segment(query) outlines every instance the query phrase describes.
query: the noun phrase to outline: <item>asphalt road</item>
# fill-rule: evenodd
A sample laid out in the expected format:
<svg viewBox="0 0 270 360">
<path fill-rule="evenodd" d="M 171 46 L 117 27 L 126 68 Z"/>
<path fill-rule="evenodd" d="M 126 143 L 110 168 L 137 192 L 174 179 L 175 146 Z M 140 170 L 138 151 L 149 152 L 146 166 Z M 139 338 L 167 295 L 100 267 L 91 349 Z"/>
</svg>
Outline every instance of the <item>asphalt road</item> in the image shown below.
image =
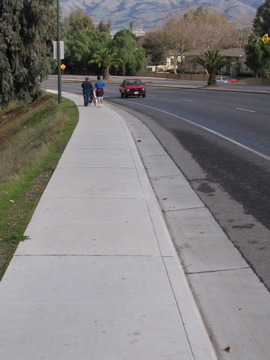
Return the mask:
<svg viewBox="0 0 270 360">
<path fill-rule="evenodd" d="M 212 91 L 201 89 L 148 86 L 147 98 L 135 98 L 121 99 L 118 90 L 118 85 L 108 83 L 105 93 L 105 99 L 133 114 L 144 122 L 152 131 L 189 181 L 191 185 L 209 209 L 234 244 L 240 251 L 263 282 L 270 289 L 270 168 L 270 127 L 269 94 L 265 94 L 223 91 Z M 63 80 L 62 87 L 63 91 L 81 92 L 81 80 L 75 81 Z M 56 80 L 44 83 L 52 87 L 57 87 Z M 235 89 L 239 89 L 237 84 L 230 85 Z"/>
</svg>

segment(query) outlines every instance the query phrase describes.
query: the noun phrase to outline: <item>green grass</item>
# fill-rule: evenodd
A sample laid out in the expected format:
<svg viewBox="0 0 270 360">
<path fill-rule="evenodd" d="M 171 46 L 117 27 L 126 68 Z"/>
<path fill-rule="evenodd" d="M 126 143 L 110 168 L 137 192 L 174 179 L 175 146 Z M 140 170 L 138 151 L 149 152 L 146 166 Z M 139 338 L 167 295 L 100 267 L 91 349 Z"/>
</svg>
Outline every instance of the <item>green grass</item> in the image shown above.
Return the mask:
<svg viewBox="0 0 270 360">
<path fill-rule="evenodd" d="M 42 98 L 27 106 L 17 108 L 13 105 L 5 112 L 0 112 L 0 232 L 0 277 L 1 279 L 20 241 L 24 239 L 24 233 L 39 200 L 77 124 L 78 120 L 78 107 L 71 101 L 63 97 L 62 104 L 57 104 L 57 95 L 47 94 Z"/>
</svg>

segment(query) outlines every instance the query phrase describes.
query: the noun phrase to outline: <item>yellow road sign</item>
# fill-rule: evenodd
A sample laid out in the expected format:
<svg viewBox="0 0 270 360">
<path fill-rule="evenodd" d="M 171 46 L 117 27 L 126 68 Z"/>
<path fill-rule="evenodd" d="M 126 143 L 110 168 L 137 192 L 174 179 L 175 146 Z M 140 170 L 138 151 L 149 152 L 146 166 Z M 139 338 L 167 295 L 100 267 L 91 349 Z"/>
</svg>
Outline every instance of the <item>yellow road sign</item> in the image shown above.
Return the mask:
<svg viewBox="0 0 270 360">
<path fill-rule="evenodd" d="M 262 36 L 261 40 L 265 43 L 267 43 L 270 39 L 268 36 L 268 34 L 264 34 L 266 35 Z"/>
<path fill-rule="evenodd" d="M 66 67 L 64 64 L 61 64 L 60 67 L 63 71 Z"/>
</svg>

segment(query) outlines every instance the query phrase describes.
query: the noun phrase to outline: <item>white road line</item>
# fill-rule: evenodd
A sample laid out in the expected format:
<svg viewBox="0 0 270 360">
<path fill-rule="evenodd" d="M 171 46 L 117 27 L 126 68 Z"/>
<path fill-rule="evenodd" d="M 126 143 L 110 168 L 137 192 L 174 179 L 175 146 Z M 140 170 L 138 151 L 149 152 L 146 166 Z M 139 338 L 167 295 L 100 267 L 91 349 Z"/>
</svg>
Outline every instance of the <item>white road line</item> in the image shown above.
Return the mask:
<svg viewBox="0 0 270 360">
<path fill-rule="evenodd" d="M 238 108 L 236 107 L 237 110 L 242 110 L 243 111 L 255 113 L 256 111 L 251 110 L 242 108 Z"/>
<path fill-rule="evenodd" d="M 203 129 L 220 137 L 238 146 L 255 154 L 265 159 L 270 160 L 270 157 L 252 149 L 228 137 L 221 134 L 216 131 L 209 129 L 206 127 L 202 125 L 196 123 L 183 117 L 176 115 L 166 111 L 162 110 L 146 105 L 141 104 L 141 106 L 149 108 L 175 117 L 180 119 L 186 122 L 196 126 Z"/>
</svg>

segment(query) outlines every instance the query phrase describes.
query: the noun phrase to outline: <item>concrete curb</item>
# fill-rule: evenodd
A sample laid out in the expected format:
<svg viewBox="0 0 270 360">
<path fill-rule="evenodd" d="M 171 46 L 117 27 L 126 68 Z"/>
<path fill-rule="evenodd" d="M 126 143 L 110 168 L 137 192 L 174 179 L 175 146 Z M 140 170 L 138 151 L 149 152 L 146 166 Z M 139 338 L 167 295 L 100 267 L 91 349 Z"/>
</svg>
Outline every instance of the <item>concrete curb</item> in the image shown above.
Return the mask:
<svg viewBox="0 0 270 360">
<path fill-rule="evenodd" d="M 268 356 L 270 349 L 269 339 L 270 335 L 270 294 L 217 223 L 209 211 L 193 191 L 181 172 L 161 146 L 154 136 L 147 135 L 150 130 L 139 120 L 124 111 L 114 108 L 126 121 L 135 140 L 143 162 L 165 218 L 169 230 L 197 304 L 217 353 L 218 359 L 227 360 L 228 354 L 224 349 L 228 347 L 233 350 L 229 358 L 235 360 L 244 359 L 256 359 L 265 360 Z"/>
</svg>

